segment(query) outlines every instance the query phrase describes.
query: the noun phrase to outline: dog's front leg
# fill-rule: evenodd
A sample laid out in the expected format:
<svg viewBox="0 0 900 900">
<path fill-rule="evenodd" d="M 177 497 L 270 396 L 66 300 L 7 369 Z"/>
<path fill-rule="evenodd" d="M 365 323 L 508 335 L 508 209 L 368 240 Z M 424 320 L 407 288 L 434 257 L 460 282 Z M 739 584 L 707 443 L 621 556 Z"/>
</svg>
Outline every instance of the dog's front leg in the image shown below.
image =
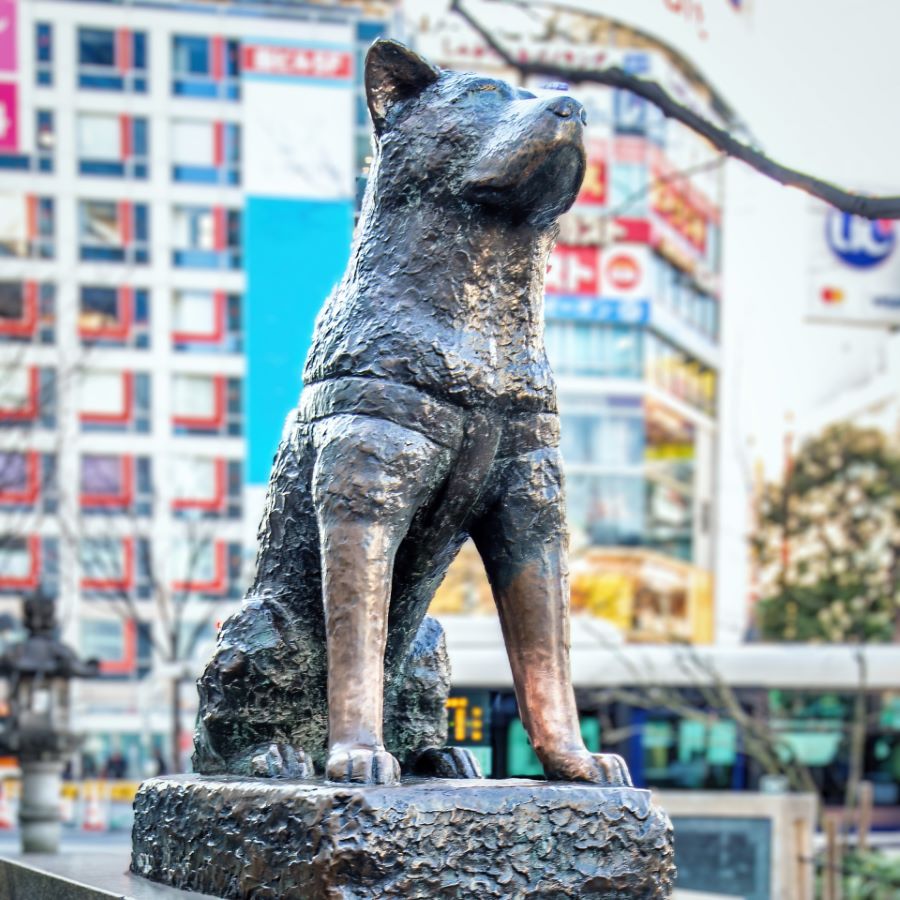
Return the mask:
<svg viewBox="0 0 900 900">
<path fill-rule="evenodd" d="M 556 448 L 546 448 L 510 460 L 502 473 L 498 502 L 475 526 L 471 533 L 482 557 L 497 604 L 522 721 L 548 778 L 611 785 L 631 785 L 630 777 L 623 759 L 613 754 L 591 754 L 582 740 L 570 669 L 565 523 L 560 457 Z"/>
<path fill-rule="evenodd" d="M 313 496 L 319 528 L 323 579 L 328 663 L 329 749 L 325 778 L 335 782 L 395 783 L 401 774 L 396 759 L 384 749 L 383 734 L 384 653 L 387 634 L 387 620 L 395 555 L 419 506 L 428 499 L 449 465 L 449 452 L 414 431 L 380 419 L 339 414 L 316 424 L 317 457 L 313 477 Z"/>
</svg>

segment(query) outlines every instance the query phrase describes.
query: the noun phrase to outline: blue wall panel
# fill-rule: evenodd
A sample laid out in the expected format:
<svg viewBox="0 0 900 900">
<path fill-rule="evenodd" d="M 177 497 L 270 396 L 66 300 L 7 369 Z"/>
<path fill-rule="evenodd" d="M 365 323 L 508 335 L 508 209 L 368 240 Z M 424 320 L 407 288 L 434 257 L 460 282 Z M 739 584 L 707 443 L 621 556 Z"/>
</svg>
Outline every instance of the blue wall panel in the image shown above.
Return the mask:
<svg viewBox="0 0 900 900">
<path fill-rule="evenodd" d="M 244 308 L 247 366 L 245 406 L 248 448 L 247 481 L 251 484 L 266 483 L 286 414 L 296 403 L 301 387 L 301 375 L 317 312 L 346 267 L 353 228 L 353 200 L 318 201 L 261 197 L 248 197 L 245 204 L 244 229 L 245 270 L 247 279 Z"/>
</svg>

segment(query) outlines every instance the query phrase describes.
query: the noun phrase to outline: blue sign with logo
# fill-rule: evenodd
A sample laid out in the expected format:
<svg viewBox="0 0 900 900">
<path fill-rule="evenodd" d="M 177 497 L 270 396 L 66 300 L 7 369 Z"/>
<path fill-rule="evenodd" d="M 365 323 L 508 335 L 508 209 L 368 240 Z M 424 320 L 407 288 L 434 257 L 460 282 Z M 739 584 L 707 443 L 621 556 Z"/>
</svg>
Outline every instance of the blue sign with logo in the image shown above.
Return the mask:
<svg viewBox="0 0 900 900">
<path fill-rule="evenodd" d="M 650 317 L 650 303 L 646 300 L 624 300 L 593 297 L 548 295 L 545 299 L 545 316 L 549 319 L 578 320 L 615 324 L 636 325 L 648 324 Z"/>
<path fill-rule="evenodd" d="M 869 220 L 836 210 L 830 210 L 826 218 L 825 235 L 828 246 L 834 255 L 846 265 L 859 269 L 868 269 L 876 266 L 888 259 L 894 250 L 896 242 L 896 235 L 893 222 L 888 220 Z"/>
</svg>

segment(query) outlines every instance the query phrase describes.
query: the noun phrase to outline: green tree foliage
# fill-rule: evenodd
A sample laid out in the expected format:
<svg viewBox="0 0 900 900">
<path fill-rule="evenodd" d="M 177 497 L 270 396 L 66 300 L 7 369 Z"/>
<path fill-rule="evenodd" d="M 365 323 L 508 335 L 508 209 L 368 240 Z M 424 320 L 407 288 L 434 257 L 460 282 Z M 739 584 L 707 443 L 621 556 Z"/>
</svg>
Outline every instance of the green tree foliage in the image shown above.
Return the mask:
<svg viewBox="0 0 900 900">
<path fill-rule="evenodd" d="M 879 431 L 840 423 L 802 445 L 782 483 L 766 485 L 760 501 L 759 526 L 753 542 L 760 568 L 760 601 L 758 605 L 758 625 L 763 639 L 811 642 L 855 642 L 888 641 L 894 637 L 900 609 L 900 455 Z"/>
</svg>

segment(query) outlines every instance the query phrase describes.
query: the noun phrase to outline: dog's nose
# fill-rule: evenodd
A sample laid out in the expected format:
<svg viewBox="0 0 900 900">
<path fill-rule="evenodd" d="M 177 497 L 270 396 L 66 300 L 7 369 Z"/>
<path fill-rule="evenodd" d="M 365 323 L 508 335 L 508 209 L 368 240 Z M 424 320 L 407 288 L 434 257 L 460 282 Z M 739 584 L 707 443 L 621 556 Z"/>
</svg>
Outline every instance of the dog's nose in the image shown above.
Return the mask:
<svg viewBox="0 0 900 900">
<path fill-rule="evenodd" d="M 583 105 L 573 98 L 568 96 L 563 96 L 554 99 L 546 106 L 549 111 L 562 118 L 578 118 L 585 125 L 587 124 L 586 113 Z"/>
</svg>

